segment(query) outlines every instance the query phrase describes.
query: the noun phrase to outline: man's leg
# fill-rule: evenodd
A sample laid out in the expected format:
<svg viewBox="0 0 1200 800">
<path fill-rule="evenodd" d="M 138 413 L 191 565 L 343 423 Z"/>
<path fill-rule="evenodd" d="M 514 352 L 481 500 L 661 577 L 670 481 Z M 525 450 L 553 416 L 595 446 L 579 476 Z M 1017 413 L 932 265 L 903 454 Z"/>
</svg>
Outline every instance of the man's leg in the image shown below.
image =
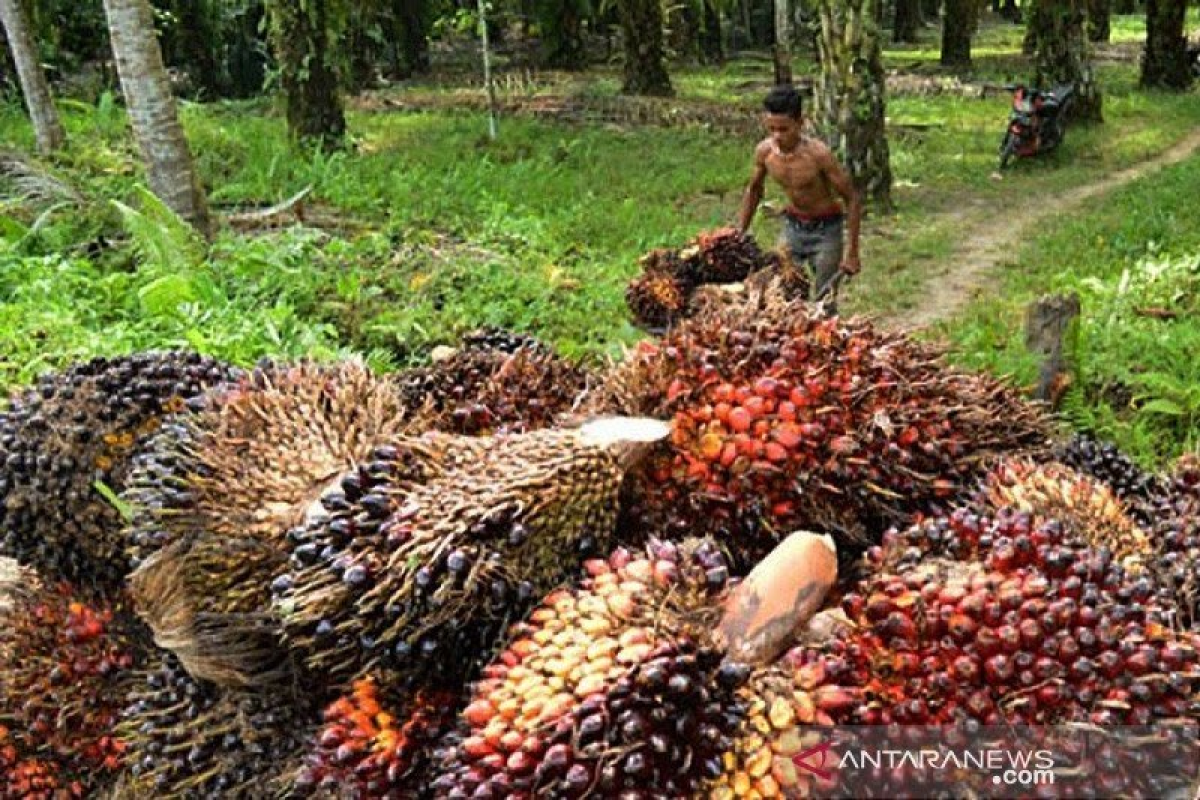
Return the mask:
<svg viewBox="0 0 1200 800">
<path fill-rule="evenodd" d="M 826 227 L 823 231 L 813 259 L 814 275 L 812 298 L 814 302 L 824 303 L 830 314 L 837 314 L 837 292 L 843 277 L 841 266 L 843 246 L 842 225 L 840 221 Z"/>
</svg>

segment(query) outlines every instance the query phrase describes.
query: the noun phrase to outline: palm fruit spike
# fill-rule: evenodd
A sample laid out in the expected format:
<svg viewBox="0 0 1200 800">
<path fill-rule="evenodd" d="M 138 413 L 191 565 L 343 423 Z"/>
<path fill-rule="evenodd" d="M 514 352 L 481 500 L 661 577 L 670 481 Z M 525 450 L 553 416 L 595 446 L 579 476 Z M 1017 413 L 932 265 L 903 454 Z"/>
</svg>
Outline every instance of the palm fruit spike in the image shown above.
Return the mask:
<svg viewBox="0 0 1200 800">
<path fill-rule="evenodd" d="M 619 796 L 623 786 L 678 797 L 692 796 L 705 770 L 716 770 L 717 758 L 740 719 L 733 692 L 750 671 L 743 666 L 724 664 L 710 637 L 728 581 L 728 568 L 713 542 L 688 542 L 682 546 L 654 541 L 639 558 L 624 549 L 584 563 L 588 577 L 578 590 L 557 589 L 513 629 L 508 647 L 484 671 L 463 714 L 457 734 L 447 738 L 442 773 L 432 786 L 440 797 L 485 797 L 582 796 L 589 788 L 601 796 Z"/>
<path fill-rule="evenodd" d="M 590 381 L 587 371 L 556 354 L 552 349 L 534 339 L 493 328 L 485 328 L 465 336 L 461 347 L 429 367 L 409 370 L 394 378 L 401 397 L 410 408 L 419 409 L 429 428 L 465 435 L 486 435 L 500 432 L 517 433 L 549 427 L 560 414 L 572 409 Z"/>
<path fill-rule="evenodd" d="M 673 418 L 672 440 L 646 460 L 634 477 L 629 522 L 633 530 L 713 532 L 737 555 L 751 564 L 770 547 L 780 531 L 808 528 L 831 531 L 842 545 L 860 543 L 886 523 L 946 501 L 965 488 L 999 455 L 1036 451 L 1047 442 L 1049 419 L 1002 382 L 948 368 L 933 350 L 902 335 L 878 332 L 866 322 L 825 318 L 805 304 L 752 304 L 720 306 L 671 330 L 658 345 L 642 345 L 614 372 L 611 389 L 600 393 L 598 401 L 634 413 Z"/>
<path fill-rule="evenodd" d="M 1104 483 L 1128 506 L 1139 522 L 1150 522 L 1142 514 L 1144 505 L 1160 494 L 1164 487 L 1157 477 L 1146 472 L 1113 444 L 1096 439 L 1086 434 L 1077 434 L 1065 443 L 1056 447 L 1052 455 L 1056 460 Z"/>
<path fill-rule="evenodd" d="M 434 745 L 452 727 L 457 709 L 457 699 L 453 693 L 423 690 L 404 700 L 388 696 L 372 676 L 355 681 L 352 693 L 339 698 L 324 710 L 322 727 L 293 784 L 293 792 L 298 796 L 328 796 L 366 800 L 370 798 L 406 798 L 416 796 L 429 785 L 431 761 Z"/>
<path fill-rule="evenodd" d="M 1122 504 L 1105 485 L 1088 478 L 1073 470 L 1056 464 L 1036 465 L 1028 461 L 1012 459 L 999 463 L 986 477 L 978 499 L 989 508 L 1011 507 L 1032 513 L 1038 519 L 1056 519 L 1093 546 L 1106 546 L 1112 550 L 1116 558 L 1133 563 L 1143 563 L 1151 550 L 1149 536 L 1128 517 Z"/>
<path fill-rule="evenodd" d="M 617 493 L 623 472 L 645 449 L 646 444 L 667 435 L 667 425 L 653 420 L 597 420 L 574 430 L 549 430 L 511 436 L 478 438 L 431 434 L 419 439 L 400 439 L 376 452 L 376 460 L 343 478 L 340 487 L 325 494 L 306 526 L 291 533 L 293 570 L 275 581 L 276 604 L 289 640 L 314 672 L 345 682 L 370 666 L 392 667 L 410 675 L 422 669 L 444 670 L 444 653 L 481 653 L 506 619 L 570 573 L 572 551 L 585 554 L 606 543 L 612 533 Z M 470 658 L 458 658 L 455 668 L 472 669 Z"/>
<path fill-rule="evenodd" d="M 252 538 L 281 547 L 286 532 L 301 521 L 303 512 L 333 480 L 366 458 L 379 440 L 408 430 L 413 421 L 390 383 L 375 376 L 361 362 L 352 361 L 330 366 L 302 363 L 294 365 L 261 365 L 243 379 L 207 396 L 195 414 L 175 419 L 138 458 L 125 498 L 134 509 L 130 548 L 135 564 L 187 532 L 204 532 L 226 539 Z"/>
<path fill-rule="evenodd" d="M 192 676 L 223 686 L 246 688 L 274 684 L 293 678 L 290 660 L 282 642 L 282 630 L 271 611 L 271 580 L 286 568 L 286 557 L 278 547 L 253 538 L 227 539 L 207 534 L 184 536 L 146 559 L 130 578 L 130 588 L 139 616 L 151 627 L 156 645 L 174 653 Z"/>
<path fill-rule="evenodd" d="M 121 797 L 236 797 L 259 798 L 278 797 L 288 788 L 317 717 L 308 691 L 300 689 L 268 693 L 252 693 L 220 688 L 189 676 L 174 656 L 166 654 L 160 666 L 146 673 L 143 684 L 131 691 L 119 730 L 127 747 L 128 777 L 121 789 Z"/>
<path fill-rule="evenodd" d="M 140 353 L 113 359 L 98 358 L 60 372 L 43 375 L 31 389 L 13 398 L 10 407 L 0 415 L 0 537 L 0 552 L 36 568 L 46 580 L 67 579 L 84 591 L 93 588 L 117 590 L 128 571 L 120 511 L 101 492 L 124 490 L 133 452 L 171 415 L 211 386 L 234 377 L 233 369 L 193 353 Z"/>
<path fill-rule="evenodd" d="M 123 744 L 113 733 L 128 675 L 144 643 L 137 625 L 120 606 L 81 601 L 66 584 L 43 586 L 32 577 L 25 586 L 14 587 L 10 593 L 11 607 L 0 612 L 0 745 L 0 797 L 79 797 L 102 790 L 121 771 Z"/>
</svg>

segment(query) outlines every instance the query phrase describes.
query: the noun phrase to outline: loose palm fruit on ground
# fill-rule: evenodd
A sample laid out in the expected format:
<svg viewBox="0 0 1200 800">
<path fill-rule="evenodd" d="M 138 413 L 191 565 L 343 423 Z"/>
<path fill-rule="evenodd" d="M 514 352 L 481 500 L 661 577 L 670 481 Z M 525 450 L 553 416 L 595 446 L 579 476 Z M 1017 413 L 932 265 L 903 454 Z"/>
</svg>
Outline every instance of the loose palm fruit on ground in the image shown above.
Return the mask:
<svg viewBox="0 0 1200 800">
<path fill-rule="evenodd" d="M 679 546 L 653 540 L 641 555 L 620 548 L 608 558 L 586 561 L 587 578 L 579 589 L 553 591 L 523 622 L 513 626 L 508 646 L 485 670 L 461 716 L 459 732 L 446 740 L 442 774 L 433 785 L 439 797 L 486 796 L 492 797 L 579 796 L 590 786 L 601 796 L 618 796 L 623 788 L 690 797 L 707 770 L 716 772 L 718 755 L 728 745 L 741 711 L 732 693 L 749 672 L 748 668 L 725 663 L 710 639 L 728 581 L 728 566 L 713 542 L 689 542 Z"/>
<path fill-rule="evenodd" d="M 353 361 L 333 365 L 264 363 L 240 380 L 204 397 L 195 413 L 174 419 L 136 459 L 125 497 L 134 510 L 129 547 L 135 564 L 186 533 L 201 532 L 225 539 L 253 538 L 280 547 L 288 530 L 300 522 L 306 509 L 338 475 L 362 462 L 381 439 L 408 431 L 415 422 L 390 382 L 377 377 L 361 363 Z"/>
<path fill-rule="evenodd" d="M 223 797 L 270 798 L 280 796 L 291 784 L 318 717 L 309 691 L 303 687 L 290 687 L 269 693 L 251 693 L 219 687 L 191 678 L 174 656 L 167 654 L 160 665 L 144 674 L 143 682 L 131 690 L 119 730 L 126 746 L 128 776 L 116 794 L 123 798 L 196 798 Z"/>
<path fill-rule="evenodd" d="M 124 605 L 84 600 L 66 584 L 41 585 L 35 581 L 13 590 L 11 606 L 0 612 L 0 797 L 58 797 L 58 789 L 73 797 L 98 792 L 111 782 L 121 769 L 124 745 L 114 733 L 124 691 L 132 670 L 145 644 L 144 635 Z"/>
<path fill-rule="evenodd" d="M 589 384 L 589 375 L 586 369 L 570 362 L 533 338 L 492 328 L 485 328 L 465 336 L 459 349 L 447 358 L 430 366 L 406 371 L 394 377 L 400 398 L 424 420 L 425 428 L 467 435 L 486 435 L 500 432 L 520 433 L 552 426 L 558 416 L 572 409 Z"/>
<path fill-rule="evenodd" d="M 98 358 L 40 378 L 33 387 L 13 397 L 0 419 L 0 553 L 34 567 L 46 580 L 66 579 L 84 590 L 117 591 L 128 571 L 121 513 L 103 492 L 120 493 L 125 487 L 134 453 L 160 425 L 210 387 L 235 377 L 234 369 L 193 353 L 153 352 L 115 358 Z"/>
<path fill-rule="evenodd" d="M 282 627 L 271 611 L 271 582 L 286 568 L 287 559 L 279 546 L 254 538 L 226 538 L 211 534 L 184 535 L 146 559 L 130 578 L 130 590 L 140 617 L 151 628 L 156 645 L 173 653 L 192 676 L 218 685 L 244 688 L 270 686 L 295 679 L 292 661 L 282 641 Z"/>
<path fill-rule="evenodd" d="M 669 535 L 710 532 L 739 556 L 739 567 L 756 562 L 785 532 L 801 528 L 831 532 L 842 546 L 869 543 L 889 522 L 944 504 L 971 486 L 997 457 L 1039 451 L 1048 444 L 1049 418 L 1002 382 L 949 368 L 935 351 L 905 336 L 877 331 L 867 322 L 824 318 L 803 303 L 721 305 L 672 329 L 659 344 L 643 343 L 612 371 L 594 403 L 607 411 L 673 419 L 673 435 L 632 476 L 626 523 L 630 530 L 647 530 Z"/>
<path fill-rule="evenodd" d="M 372 798 L 394 798 L 400 800 L 417 796 L 429 785 L 432 753 L 436 742 L 452 728 L 457 708 L 457 698 L 451 692 L 426 690 L 395 697 L 380 689 L 378 681 L 370 677 L 356 681 L 351 693 L 339 698 L 324 710 L 322 725 L 295 781 L 294 790 L 297 795 L 362 799 Z"/>
<path fill-rule="evenodd" d="M 617 492 L 624 470 L 651 442 L 666 435 L 666 426 L 656 421 L 618 420 L 596 421 L 575 429 L 481 438 L 435 434 L 393 441 L 323 496 L 307 524 L 291 533 L 291 570 L 275 582 L 275 606 L 284 623 L 289 643 L 313 672 L 347 682 L 369 667 L 391 668 L 395 681 L 425 672 L 471 671 L 507 622 L 570 574 L 576 559 L 606 545 L 613 532 Z"/>
<path fill-rule="evenodd" d="M 979 494 L 979 503 L 988 508 L 1009 507 L 1029 512 L 1037 519 L 1054 519 L 1067 526 L 1076 535 L 1092 545 L 1109 547 L 1118 559 L 1142 563 L 1152 550 L 1149 537 L 1128 515 L 1124 506 L 1106 485 L 1058 464 L 1036 465 L 1029 461 L 1011 459 L 1000 463 L 986 476 Z"/>
</svg>

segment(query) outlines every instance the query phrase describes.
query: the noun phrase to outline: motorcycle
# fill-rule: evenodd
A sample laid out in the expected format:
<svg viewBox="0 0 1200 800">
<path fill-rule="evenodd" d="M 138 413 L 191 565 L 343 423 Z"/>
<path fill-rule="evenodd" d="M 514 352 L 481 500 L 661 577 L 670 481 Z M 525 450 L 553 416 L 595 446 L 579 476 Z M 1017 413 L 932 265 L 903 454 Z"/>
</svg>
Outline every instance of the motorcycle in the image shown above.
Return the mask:
<svg viewBox="0 0 1200 800">
<path fill-rule="evenodd" d="M 1075 92 L 1073 85 L 1065 84 L 1044 92 L 1021 85 L 1006 87 L 1014 91 L 1013 99 L 1006 132 L 1000 147 L 999 168 L 1004 169 L 1014 157 L 1026 157 L 1054 149 L 1061 143 L 1065 130 L 1066 120 Z"/>
</svg>

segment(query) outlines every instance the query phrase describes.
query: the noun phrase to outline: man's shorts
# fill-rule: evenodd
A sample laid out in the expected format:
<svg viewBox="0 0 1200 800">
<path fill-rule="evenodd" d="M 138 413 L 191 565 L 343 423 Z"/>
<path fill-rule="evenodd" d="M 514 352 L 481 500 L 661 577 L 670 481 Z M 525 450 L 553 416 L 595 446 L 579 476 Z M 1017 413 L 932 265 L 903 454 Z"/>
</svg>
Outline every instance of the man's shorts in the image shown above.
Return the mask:
<svg viewBox="0 0 1200 800">
<path fill-rule="evenodd" d="M 812 301 L 836 302 L 836 292 L 842 276 L 841 267 L 843 247 L 844 214 L 839 214 L 812 220 L 801 220 L 790 214 L 784 214 L 780 245 L 786 248 L 794 264 L 798 267 L 807 264 L 811 265 L 812 275 Z"/>
</svg>

